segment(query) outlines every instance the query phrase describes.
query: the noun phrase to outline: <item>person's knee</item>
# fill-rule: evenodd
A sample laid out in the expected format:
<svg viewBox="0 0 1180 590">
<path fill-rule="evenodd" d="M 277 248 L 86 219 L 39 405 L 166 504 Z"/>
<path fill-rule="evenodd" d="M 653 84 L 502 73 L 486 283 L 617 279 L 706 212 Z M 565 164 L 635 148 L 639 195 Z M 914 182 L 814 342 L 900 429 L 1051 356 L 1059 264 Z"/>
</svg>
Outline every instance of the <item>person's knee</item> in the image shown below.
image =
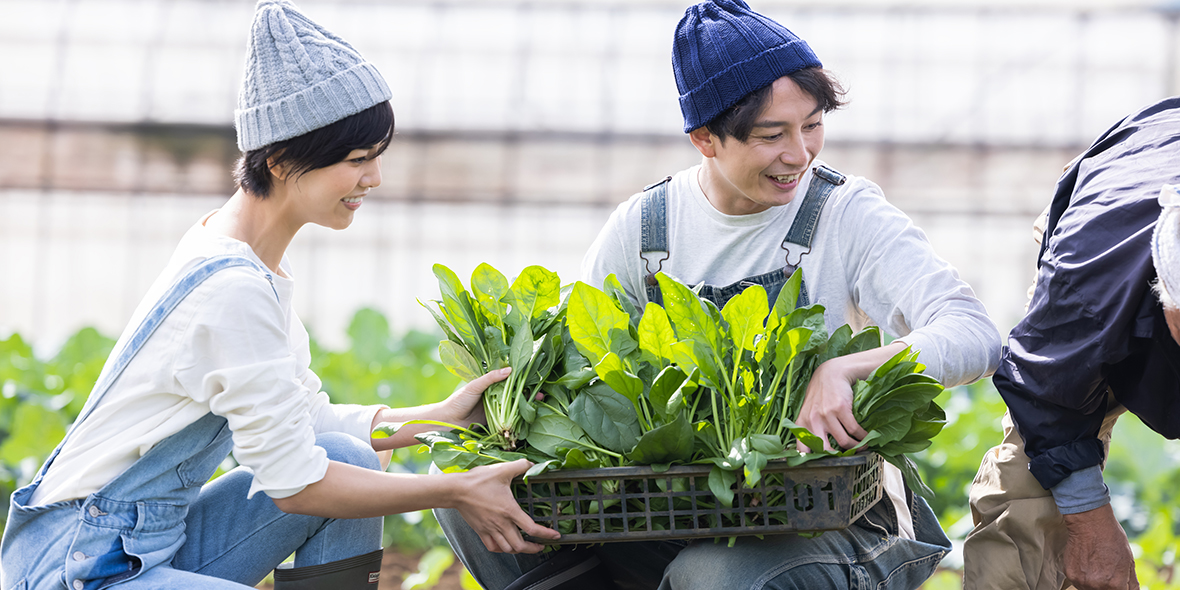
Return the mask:
<svg viewBox="0 0 1180 590">
<path fill-rule="evenodd" d="M 376 452 L 368 443 L 345 433 L 331 432 L 318 434 L 315 443 L 326 451 L 328 459 L 347 464 L 374 470 L 381 470 L 380 462 Z"/>
</svg>

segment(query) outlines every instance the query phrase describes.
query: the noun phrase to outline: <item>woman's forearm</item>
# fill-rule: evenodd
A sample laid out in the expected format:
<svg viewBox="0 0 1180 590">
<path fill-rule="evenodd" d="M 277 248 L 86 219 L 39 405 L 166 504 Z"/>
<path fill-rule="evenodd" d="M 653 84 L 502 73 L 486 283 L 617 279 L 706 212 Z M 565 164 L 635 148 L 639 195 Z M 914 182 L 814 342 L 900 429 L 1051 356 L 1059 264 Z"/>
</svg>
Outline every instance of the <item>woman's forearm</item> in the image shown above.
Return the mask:
<svg viewBox="0 0 1180 590">
<path fill-rule="evenodd" d="M 426 475 L 380 472 L 338 462 L 332 460 L 324 477 L 293 496 L 273 500 L 283 512 L 333 518 L 363 518 L 428 509 L 438 507 L 447 508 L 454 507 L 455 490 L 461 489 L 460 481 L 462 474 L 436 474 Z"/>
</svg>

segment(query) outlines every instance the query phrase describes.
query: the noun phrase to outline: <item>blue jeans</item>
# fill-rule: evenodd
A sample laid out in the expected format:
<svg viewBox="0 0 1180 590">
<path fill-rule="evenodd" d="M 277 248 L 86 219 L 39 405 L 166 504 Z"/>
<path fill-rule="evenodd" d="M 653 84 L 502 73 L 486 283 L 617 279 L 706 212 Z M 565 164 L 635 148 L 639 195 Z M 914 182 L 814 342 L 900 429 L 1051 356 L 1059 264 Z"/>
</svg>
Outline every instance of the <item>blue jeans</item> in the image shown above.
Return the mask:
<svg viewBox="0 0 1180 590">
<path fill-rule="evenodd" d="M 827 532 L 813 539 L 792 535 L 769 535 L 760 540 L 754 537 L 740 538 L 732 549 L 723 541 L 701 540 L 690 543 L 669 562 L 651 563 L 658 552 L 640 546 L 659 545 L 669 548 L 667 543 L 627 543 L 609 544 L 610 551 L 598 555 L 611 570 L 611 561 L 627 561 L 631 555 L 642 564 L 624 564 L 621 570 L 663 568 L 662 579 L 657 576 L 648 586 L 662 590 L 767 589 L 847 589 L 914 590 L 930 576 L 951 547 L 934 514 L 921 498 L 913 497 L 911 508 L 917 541 L 898 538 L 897 519 L 891 502 L 883 499 L 847 529 Z M 499 554 L 488 552 L 470 528 L 454 510 L 435 510 L 436 515 L 456 553 L 485 589 L 499 590 L 542 561 L 544 556 Z"/>
</svg>

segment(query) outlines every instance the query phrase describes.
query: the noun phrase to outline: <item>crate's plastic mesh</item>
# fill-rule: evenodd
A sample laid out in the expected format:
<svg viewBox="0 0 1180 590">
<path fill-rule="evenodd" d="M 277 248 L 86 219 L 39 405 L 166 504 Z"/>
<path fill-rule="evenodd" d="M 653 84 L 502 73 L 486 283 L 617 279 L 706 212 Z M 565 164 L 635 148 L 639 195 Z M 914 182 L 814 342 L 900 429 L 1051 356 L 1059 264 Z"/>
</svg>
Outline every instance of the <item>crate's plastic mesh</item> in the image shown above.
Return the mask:
<svg viewBox="0 0 1180 590">
<path fill-rule="evenodd" d="M 646 467 L 627 467 L 545 473 L 531 478 L 528 485 L 517 479 L 513 487 L 518 503 L 536 522 L 562 532 L 561 544 L 569 543 L 733 536 L 843 529 L 870 508 L 881 496 L 881 458 L 874 453 L 849 457 L 821 459 L 790 468 L 783 462 L 771 462 L 762 471 L 762 480 L 752 488 L 735 484 L 732 506 L 725 506 L 714 497 L 707 484 L 711 466 L 678 466 L 659 474 Z"/>
</svg>

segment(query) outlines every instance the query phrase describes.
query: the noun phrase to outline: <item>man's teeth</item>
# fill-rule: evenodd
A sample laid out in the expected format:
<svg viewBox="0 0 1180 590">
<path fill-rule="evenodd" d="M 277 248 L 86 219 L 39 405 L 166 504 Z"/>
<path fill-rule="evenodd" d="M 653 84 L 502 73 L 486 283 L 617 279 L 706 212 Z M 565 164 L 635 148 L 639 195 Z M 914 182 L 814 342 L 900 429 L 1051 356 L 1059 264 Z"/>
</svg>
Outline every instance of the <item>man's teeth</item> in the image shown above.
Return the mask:
<svg viewBox="0 0 1180 590">
<path fill-rule="evenodd" d="M 801 175 L 797 173 L 796 174 L 786 175 L 771 175 L 771 177 L 777 182 L 785 184 L 795 181 Z"/>
</svg>

